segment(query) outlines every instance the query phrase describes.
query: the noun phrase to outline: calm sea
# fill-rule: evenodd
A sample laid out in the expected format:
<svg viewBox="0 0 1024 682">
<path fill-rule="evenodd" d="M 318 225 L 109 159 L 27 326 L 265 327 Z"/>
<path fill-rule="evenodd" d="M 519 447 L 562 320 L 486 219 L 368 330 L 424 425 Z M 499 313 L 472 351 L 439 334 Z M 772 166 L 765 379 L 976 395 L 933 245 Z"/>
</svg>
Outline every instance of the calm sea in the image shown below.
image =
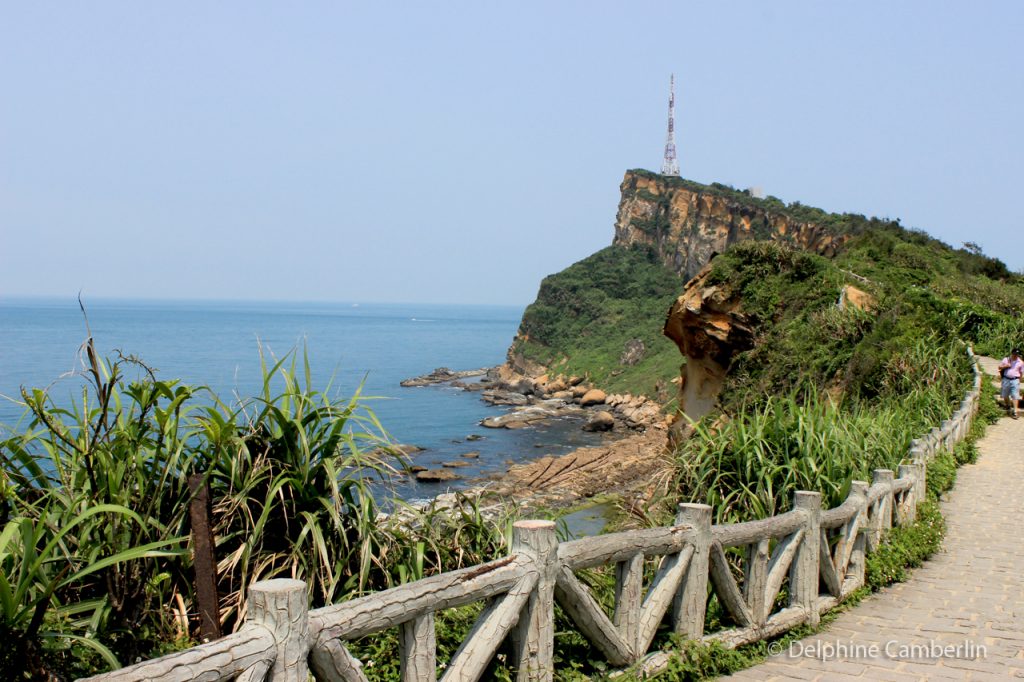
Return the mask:
<svg viewBox="0 0 1024 682">
<path fill-rule="evenodd" d="M 208 386 L 224 398 L 255 395 L 260 389 L 259 346 L 278 357 L 307 347 L 316 388 L 322 389 L 332 380 L 332 392 L 347 397 L 363 383 L 363 395 L 379 397 L 369 404 L 395 441 L 425 448 L 413 461 L 432 468 L 472 450 L 481 453 L 471 466 L 457 471 L 468 480 L 503 472 L 509 464 L 598 442 L 601 437 L 581 431 L 579 421 L 566 420 L 538 428 L 512 431 L 482 428 L 478 422 L 503 410 L 482 402 L 477 394 L 444 387 L 402 388 L 398 382 L 441 366 L 468 369 L 500 364 L 517 328 L 523 308 L 515 307 L 450 305 L 103 301 L 87 302 L 88 321 L 99 353 L 112 358 L 117 351 L 138 356 L 163 379 L 176 378 L 190 384 Z M 61 376 L 81 369 L 78 350 L 88 333 L 76 300 L 0 300 L 0 395 L 17 398 L 20 387 L 48 387 L 57 402 L 69 401 L 82 380 Z M 464 484 L 422 484 L 406 480 L 399 482 L 397 493 L 407 499 L 429 497 Z M 16 401 L 0 397 L 0 421 L 6 434 L 24 413 Z M 482 441 L 465 441 L 470 433 L 486 437 Z"/>
</svg>

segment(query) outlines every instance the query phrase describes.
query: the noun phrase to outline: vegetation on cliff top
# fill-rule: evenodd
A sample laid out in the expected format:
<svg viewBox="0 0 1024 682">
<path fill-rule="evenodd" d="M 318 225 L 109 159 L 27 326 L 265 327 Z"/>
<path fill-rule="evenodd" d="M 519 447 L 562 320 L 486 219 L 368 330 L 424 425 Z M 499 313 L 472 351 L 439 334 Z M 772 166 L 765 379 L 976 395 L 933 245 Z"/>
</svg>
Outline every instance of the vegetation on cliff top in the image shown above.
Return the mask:
<svg viewBox="0 0 1024 682">
<path fill-rule="evenodd" d="M 935 365 L 921 358 L 911 359 L 915 347 L 924 339 L 936 350 L 964 341 L 975 344 L 980 352 L 1005 353 L 1007 345 L 1020 341 L 1008 337 L 1005 321 L 1018 319 L 1024 309 L 1024 283 L 1019 276 L 991 277 L 986 273 L 1006 269 L 1000 262 L 961 250 L 954 250 L 924 234 L 892 226 L 853 237 L 833 260 L 768 242 L 743 242 L 714 259 L 707 283 L 730 288 L 758 329 L 755 348 L 735 356 L 721 401 L 727 410 L 752 396 L 784 393 L 803 383 L 831 390 L 833 396 L 850 401 L 873 401 L 886 395 L 909 393 L 919 382 L 931 380 Z M 854 285 L 871 295 L 875 302 L 870 312 L 836 305 L 842 286 Z"/>
<path fill-rule="evenodd" d="M 517 339 L 509 352 L 547 366 L 555 373 L 584 376 L 611 392 L 630 392 L 669 399 L 671 378 L 678 376 L 681 359 L 675 345 L 661 334 L 661 325 L 671 304 L 680 291 L 681 281 L 677 275 L 659 263 L 652 250 L 645 247 L 622 248 L 610 246 L 542 281 L 536 301 L 526 309 Z M 636 364 L 622 363 L 627 342 L 643 343 L 642 356 Z"/>
<path fill-rule="evenodd" d="M 707 187 L 674 177 L 661 180 L 721 195 L 740 204 L 783 212 L 792 217 L 818 222 L 850 235 L 837 255 L 828 258 L 773 241 L 743 241 L 714 258 L 705 286 L 729 290 L 756 331 L 753 349 L 734 355 L 719 401 L 719 410 L 679 449 L 676 488 L 668 506 L 680 499 L 712 503 L 719 521 L 746 520 L 784 511 L 795 489 L 821 489 L 829 506 L 841 502 L 852 480 L 870 478 L 872 468 L 896 467 L 912 439 L 949 416 L 971 380 L 963 342 L 973 343 L 980 353 L 1000 354 L 1024 340 L 1020 321 L 1024 307 L 1024 283 L 1001 262 L 984 256 L 973 244 L 959 250 L 896 223 L 847 214 L 839 216 L 796 204 L 787 206 L 774 199 L 761 200 L 724 186 Z M 673 346 L 656 341 L 666 309 L 683 289 L 683 282 L 659 264 L 659 255 L 644 248 L 611 247 L 544 280 L 537 302 L 527 309 L 513 352 L 547 365 L 555 372 L 584 375 L 613 391 L 628 390 L 664 398 L 682 360 Z M 836 306 L 843 286 L 854 285 L 874 299 L 870 310 Z M 636 337 L 652 352 L 639 366 L 619 362 L 625 342 Z"/>
</svg>

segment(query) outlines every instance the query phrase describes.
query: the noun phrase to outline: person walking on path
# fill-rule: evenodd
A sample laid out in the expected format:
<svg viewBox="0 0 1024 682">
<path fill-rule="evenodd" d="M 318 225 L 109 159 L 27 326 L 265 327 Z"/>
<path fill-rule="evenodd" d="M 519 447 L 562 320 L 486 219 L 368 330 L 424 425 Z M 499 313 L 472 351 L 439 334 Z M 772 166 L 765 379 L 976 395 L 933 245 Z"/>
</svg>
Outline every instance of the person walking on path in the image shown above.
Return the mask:
<svg viewBox="0 0 1024 682">
<path fill-rule="evenodd" d="M 1024 361 L 1021 357 L 1021 351 L 1014 347 L 1010 356 L 1002 359 L 998 366 L 1001 377 L 1001 396 L 1013 419 L 1018 419 L 1018 403 L 1020 399 L 1020 381 L 1024 371 Z"/>
</svg>

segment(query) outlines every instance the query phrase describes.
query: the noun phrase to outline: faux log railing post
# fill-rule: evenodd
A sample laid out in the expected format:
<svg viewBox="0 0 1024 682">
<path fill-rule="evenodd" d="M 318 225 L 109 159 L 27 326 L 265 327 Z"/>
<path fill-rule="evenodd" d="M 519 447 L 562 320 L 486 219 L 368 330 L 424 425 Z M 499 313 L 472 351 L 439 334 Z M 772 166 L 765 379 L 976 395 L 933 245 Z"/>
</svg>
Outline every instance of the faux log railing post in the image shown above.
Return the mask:
<svg viewBox="0 0 1024 682">
<path fill-rule="evenodd" d="M 708 586 L 710 551 L 712 536 L 711 526 L 712 508 L 705 504 L 682 503 L 678 505 L 676 523 L 680 525 L 689 525 L 693 530 L 693 552 L 674 605 L 674 632 L 691 639 L 699 639 L 703 636 L 708 595 Z"/>
<path fill-rule="evenodd" d="M 909 454 L 911 460 L 916 463 L 923 463 L 927 460 L 926 447 L 922 440 L 914 439 L 911 443 Z"/>
<path fill-rule="evenodd" d="M 637 656 L 642 655 L 638 648 L 639 641 L 641 610 L 643 597 L 644 553 L 640 552 L 625 560 L 616 563 L 615 610 L 613 616 L 613 623 Z"/>
<path fill-rule="evenodd" d="M 918 502 L 917 495 L 917 478 L 922 467 L 921 465 L 914 463 L 912 464 L 900 464 L 898 471 L 899 478 L 909 478 L 915 482 L 904 494 L 903 502 L 896 508 L 899 526 L 915 523 L 916 519 L 916 510 Z"/>
<path fill-rule="evenodd" d="M 859 497 L 862 503 L 851 526 L 853 537 L 847 538 L 847 542 L 851 544 L 846 570 L 846 575 L 848 580 L 852 578 L 853 584 L 859 587 L 864 584 L 866 565 L 865 554 L 866 536 L 863 530 L 866 526 L 869 506 L 866 499 L 869 486 L 867 482 L 861 481 L 852 481 L 850 493 Z"/>
<path fill-rule="evenodd" d="M 872 485 L 881 484 L 885 487 L 885 491 L 879 501 L 873 531 L 875 532 L 874 543 L 871 547 L 872 550 L 876 548 L 884 535 L 892 526 L 893 503 L 894 499 L 893 491 L 894 471 L 887 469 L 876 469 L 873 473 Z"/>
<path fill-rule="evenodd" d="M 820 528 L 820 520 L 822 496 L 820 492 L 797 491 L 794 496 L 793 508 L 805 512 L 807 518 L 804 535 L 790 569 L 790 605 L 802 607 L 805 611 L 805 622 L 814 628 L 818 625 L 820 618 L 817 605 L 820 572 L 819 559 L 821 533 Z"/>
<path fill-rule="evenodd" d="M 513 665 L 517 669 L 517 682 L 549 682 L 553 677 L 554 603 L 554 589 L 559 569 L 558 544 L 554 521 L 528 520 L 514 523 L 512 553 L 525 554 L 532 558 L 539 573 L 538 581 L 512 632 Z"/>
<path fill-rule="evenodd" d="M 427 613 L 401 625 L 399 631 L 400 676 L 402 682 L 416 682 L 435 679 L 437 675 L 436 664 L 436 644 L 435 621 L 433 613 Z"/>
<path fill-rule="evenodd" d="M 304 581 L 288 579 L 274 579 L 254 583 L 249 587 L 247 622 L 263 626 L 273 634 L 277 644 L 276 658 L 267 679 L 277 682 L 307 682 L 309 675 L 307 661 L 310 645 L 307 589 Z"/>
<path fill-rule="evenodd" d="M 917 466 L 914 489 L 915 507 L 920 505 L 927 500 L 927 466 L 925 462 L 914 461 Z"/>
</svg>

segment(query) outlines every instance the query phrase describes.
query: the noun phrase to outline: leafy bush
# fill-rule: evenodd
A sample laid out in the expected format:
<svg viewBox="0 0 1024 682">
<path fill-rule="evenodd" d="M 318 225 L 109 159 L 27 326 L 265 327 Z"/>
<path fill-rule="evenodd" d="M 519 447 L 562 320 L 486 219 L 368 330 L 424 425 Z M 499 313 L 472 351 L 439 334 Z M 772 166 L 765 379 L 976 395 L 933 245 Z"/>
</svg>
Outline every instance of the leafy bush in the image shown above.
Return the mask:
<svg viewBox="0 0 1024 682">
<path fill-rule="evenodd" d="M 909 569 L 920 566 L 925 560 L 940 549 L 946 526 L 935 500 L 930 499 L 920 504 L 917 509 L 917 518 L 915 524 L 894 527 L 887 533 L 875 551 L 867 554 L 865 566 L 865 585 L 871 589 L 876 590 L 895 582 L 901 582 L 909 578 Z"/>
</svg>

